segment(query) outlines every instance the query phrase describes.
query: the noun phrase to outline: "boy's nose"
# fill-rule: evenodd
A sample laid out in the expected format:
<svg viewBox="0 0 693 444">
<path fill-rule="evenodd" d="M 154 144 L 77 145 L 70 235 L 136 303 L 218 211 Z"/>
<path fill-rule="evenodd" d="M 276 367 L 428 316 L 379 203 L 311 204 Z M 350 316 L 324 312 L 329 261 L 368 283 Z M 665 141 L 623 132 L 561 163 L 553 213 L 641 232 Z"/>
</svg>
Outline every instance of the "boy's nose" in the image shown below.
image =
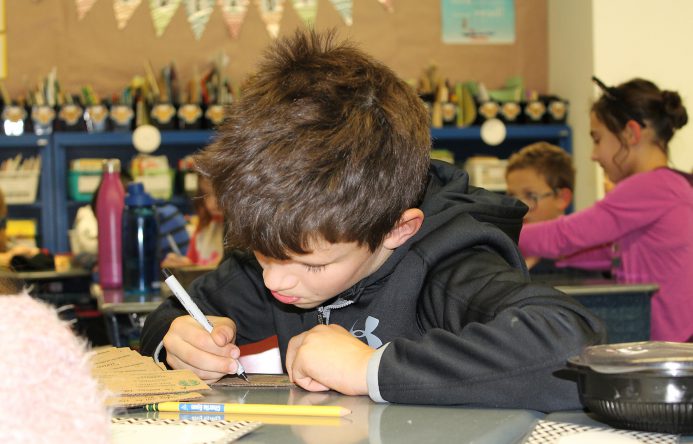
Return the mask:
<svg viewBox="0 0 693 444">
<path fill-rule="evenodd" d="M 271 265 L 273 266 L 265 266 L 263 270 L 263 281 L 268 289 L 279 292 L 291 289 L 296 285 L 297 281 L 296 277 L 282 268 L 281 266 Z"/>
</svg>

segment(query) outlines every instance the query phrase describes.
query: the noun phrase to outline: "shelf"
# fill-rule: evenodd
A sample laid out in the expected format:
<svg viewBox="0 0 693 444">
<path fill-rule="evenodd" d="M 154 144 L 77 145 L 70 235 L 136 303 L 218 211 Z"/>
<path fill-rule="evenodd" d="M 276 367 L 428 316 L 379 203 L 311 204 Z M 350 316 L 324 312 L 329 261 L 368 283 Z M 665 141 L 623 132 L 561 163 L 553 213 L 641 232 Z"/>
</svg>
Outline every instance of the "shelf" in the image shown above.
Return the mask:
<svg viewBox="0 0 693 444">
<path fill-rule="evenodd" d="M 572 154 L 572 132 L 570 127 L 566 125 L 547 124 L 543 125 L 506 125 L 507 134 L 504 141 L 499 146 L 491 146 L 486 144 L 481 140 L 480 131 L 480 126 L 473 126 L 462 128 L 431 128 L 431 135 L 434 147 L 447 147 L 452 144 L 453 149 L 470 146 L 475 149 L 482 149 L 488 152 L 499 151 L 499 157 L 507 157 L 508 153 L 513 152 L 527 144 L 542 140 L 552 143 L 559 146 L 568 152 Z"/>
<path fill-rule="evenodd" d="M 111 132 L 109 133 L 57 133 L 53 136 L 52 145 L 54 156 L 54 172 L 56 179 L 54 186 L 56 207 L 61 209 L 55 220 L 54 248 L 60 252 L 69 250 L 68 231 L 72 226 L 75 214 L 80 207 L 90 202 L 77 202 L 68 198 L 67 178 L 70 160 L 82 157 L 111 158 L 119 158 L 122 166 L 126 167 L 132 157 L 138 154 L 132 143 L 132 132 Z M 178 160 L 202 148 L 211 142 L 215 133 L 211 131 L 199 130 L 185 130 L 177 131 L 161 131 L 161 146 L 151 155 L 166 155 L 172 168 L 176 167 Z M 184 211 L 188 212 L 193 211 L 186 196 L 173 195 L 169 201 Z"/>
<path fill-rule="evenodd" d="M 0 161 L 13 157 L 19 154 L 25 157 L 40 155 L 41 159 L 41 168 L 38 189 L 35 202 L 26 204 L 8 204 L 8 217 L 19 219 L 33 219 L 37 221 L 37 239 L 40 247 L 52 247 L 54 224 L 53 182 L 51 137 L 26 134 L 18 136 L 0 136 Z"/>
<path fill-rule="evenodd" d="M 521 138 L 532 139 L 557 139 L 571 136 L 571 128 L 565 125 L 548 124 L 544 125 L 506 125 L 507 134 L 506 139 L 517 139 Z M 432 138 L 438 140 L 480 140 L 480 126 L 469 126 L 471 127 L 457 128 L 453 127 L 431 128 L 431 134 Z"/>
<path fill-rule="evenodd" d="M 132 132 L 92 133 L 62 132 L 47 136 L 24 135 L 20 136 L 0 136 L 0 160 L 19 154 L 32 155 L 41 154 L 42 166 L 38 197 L 36 203 L 25 205 L 12 205 L 9 212 L 27 217 L 33 217 L 40 221 L 41 246 L 56 252 L 69 252 L 68 233 L 77 209 L 89 202 L 77 202 L 68 199 L 67 178 L 70 160 L 81 157 L 118 158 L 124 166 L 137 152 L 132 144 Z M 480 154 L 506 158 L 522 146 L 542 140 L 555 144 L 572 153 L 572 129 L 565 125 L 508 125 L 506 140 L 498 146 L 490 146 L 481 141 L 479 126 L 431 129 L 432 143 L 435 148 L 446 148 L 454 152 L 456 162 L 461 165 L 468 156 Z M 167 155 L 171 166 L 175 168 L 178 159 L 193 153 L 212 142 L 215 132 L 208 130 L 161 131 L 161 147 L 152 155 Z M 181 209 L 189 204 L 189 199 L 183 195 L 173 195 L 170 201 Z"/>
</svg>

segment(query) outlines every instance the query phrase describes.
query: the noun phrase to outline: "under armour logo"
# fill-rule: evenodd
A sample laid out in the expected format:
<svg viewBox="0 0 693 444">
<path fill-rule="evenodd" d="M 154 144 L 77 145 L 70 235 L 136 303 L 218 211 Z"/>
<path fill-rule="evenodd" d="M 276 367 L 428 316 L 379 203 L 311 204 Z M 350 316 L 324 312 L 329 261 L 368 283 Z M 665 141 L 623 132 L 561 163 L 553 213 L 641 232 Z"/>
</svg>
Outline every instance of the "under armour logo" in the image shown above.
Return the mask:
<svg viewBox="0 0 693 444">
<path fill-rule="evenodd" d="M 379 324 L 379 319 L 369 316 L 368 316 L 365 322 L 365 328 L 362 330 L 355 330 L 356 323 L 351 327 L 350 332 L 353 336 L 360 339 L 365 338 L 369 347 L 377 349 L 382 345 L 382 341 L 373 333 Z"/>
</svg>

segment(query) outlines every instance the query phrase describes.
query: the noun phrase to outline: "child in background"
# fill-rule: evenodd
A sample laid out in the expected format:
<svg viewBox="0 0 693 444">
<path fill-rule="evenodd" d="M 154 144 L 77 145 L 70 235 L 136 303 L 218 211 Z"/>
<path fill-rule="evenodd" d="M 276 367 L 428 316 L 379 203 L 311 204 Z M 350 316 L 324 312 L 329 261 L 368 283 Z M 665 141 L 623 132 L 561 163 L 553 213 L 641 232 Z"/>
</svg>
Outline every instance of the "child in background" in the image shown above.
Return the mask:
<svg viewBox="0 0 693 444">
<path fill-rule="evenodd" d="M 552 220 L 564 215 L 572 202 L 575 180 L 575 171 L 571 157 L 564 149 L 546 142 L 538 142 L 527 146 L 512 155 L 509 159 L 506 171 L 507 194 L 521 200 L 529 209 L 523 220 L 524 224 Z M 567 266 L 561 262 L 539 257 L 526 257 L 525 261 L 533 276 L 550 278 L 561 277 L 604 277 L 601 273 Z"/>
<path fill-rule="evenodd" d="M 413 89 L 391 71 L 350 44 L 335 42 L 334 35 L 306 31 L 274 42 L 257 71 L 246 84 L 214 142 L 197 158 L 197 167 L 211 179 L 226 221 L 229 244 L 237 248 L 214 270 L 193 281 L 188 291 L 215 327 L 210 335 L 171 297 L 146 317 L 141 352 L 152 355 L 163 344 L 161 356 L 173 368 L 189 368 L 208 382 L 236 372 L 239 346 L 277 334 L 282 362 L 291 380 L 308 391 L 335 390 L 348 395 L 370 395 L 372 400 L 404 403 L 468 405 L 554 410 L 580 407 L 574 383 L 556 376 L 569 357 L 604 339 L 605 331 L 597 318 L 574 300 L 549 287 L 529 283 L 523 260 L 515 244 L 526 208 L 514 199 L 469 186 L 467 174 L 452 165 L 430 160 L 431 143 L 428 113 Z"/>
<path fill-rule="evenodd" d="M 529 209 L 524 218 L 524 223 L 530 223 L 554 219 L 565 214 L 566 208 L 572 203 L 575 178 L 575 172 L 570 155 L 561 148 L 546 142 L 537 142 L 521 149 L 510 157 L 506 169 L 507 194 L 512 196 L 523 202 Z"/>
<path fill-rule="evenodd" d="M 522 230 L 519 246 L 524 255 L 563 259 L 564 264 L 572 264 L 569 256 L 577 254 L 583 267 L 589 258 L 591 267 L 612 271 L 613 278 L 626 283 L 657 283 L 660 290 L 653 295 L 651 313 L 651 340 L 685 341 L 693 335 L 693 298 L 690 294 L 693 283 L 693 181 L 691 175 L 668 167 L 668 145 L 675 132 L 687 123 L 687 113 L 678 93 L 659 89 L 653 82 L 635 78 L 616 87 L 607 87 L 595 79 L 602 90 L 602 96 L 593 104 L 590 117 L 593 146 L 592 160 L 598 162 L 615 186 L 603 199 L 590 208 L 554 220 L 528 224 Z"/>
<path fill-rule="evenodd" d="M 167 254 L 161 264 L 162 267 L 176 267 L 192 265 L 208 266 L 218 264 L 224 256 L 224 229 L 223 216 L 218 206 L 211 183 L 208 178 L 198 175 L 198 191 L 193 203 L 196 210 L 198 220 L 189 244 L 187 255 L 183 256 L 172 252 Z"/>
</svg>

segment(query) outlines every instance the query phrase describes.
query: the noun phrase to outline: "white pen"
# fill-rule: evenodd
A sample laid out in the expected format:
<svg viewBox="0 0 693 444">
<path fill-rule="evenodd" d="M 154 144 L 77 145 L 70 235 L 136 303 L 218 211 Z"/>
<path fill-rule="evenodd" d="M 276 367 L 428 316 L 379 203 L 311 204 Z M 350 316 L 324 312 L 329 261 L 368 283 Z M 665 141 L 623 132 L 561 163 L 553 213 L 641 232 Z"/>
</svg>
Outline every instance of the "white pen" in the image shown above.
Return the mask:
<svg viewBox="0 0 693 444">
<path fill-rule="evenodd" d="M 176 277 L 171 272 L 168 268 L 163 268 L 162 271 L 165 277 L 164 281 L 189 314 L 208 332 L 211 333 L 213 327 L 211 323 L 201 311 L 191 298 L 187 292 L 180 284 Z M 242 378 L 247 382 L 250 382 L 240 361 L 237 361 L 237 375 Z"/>
</svg>

